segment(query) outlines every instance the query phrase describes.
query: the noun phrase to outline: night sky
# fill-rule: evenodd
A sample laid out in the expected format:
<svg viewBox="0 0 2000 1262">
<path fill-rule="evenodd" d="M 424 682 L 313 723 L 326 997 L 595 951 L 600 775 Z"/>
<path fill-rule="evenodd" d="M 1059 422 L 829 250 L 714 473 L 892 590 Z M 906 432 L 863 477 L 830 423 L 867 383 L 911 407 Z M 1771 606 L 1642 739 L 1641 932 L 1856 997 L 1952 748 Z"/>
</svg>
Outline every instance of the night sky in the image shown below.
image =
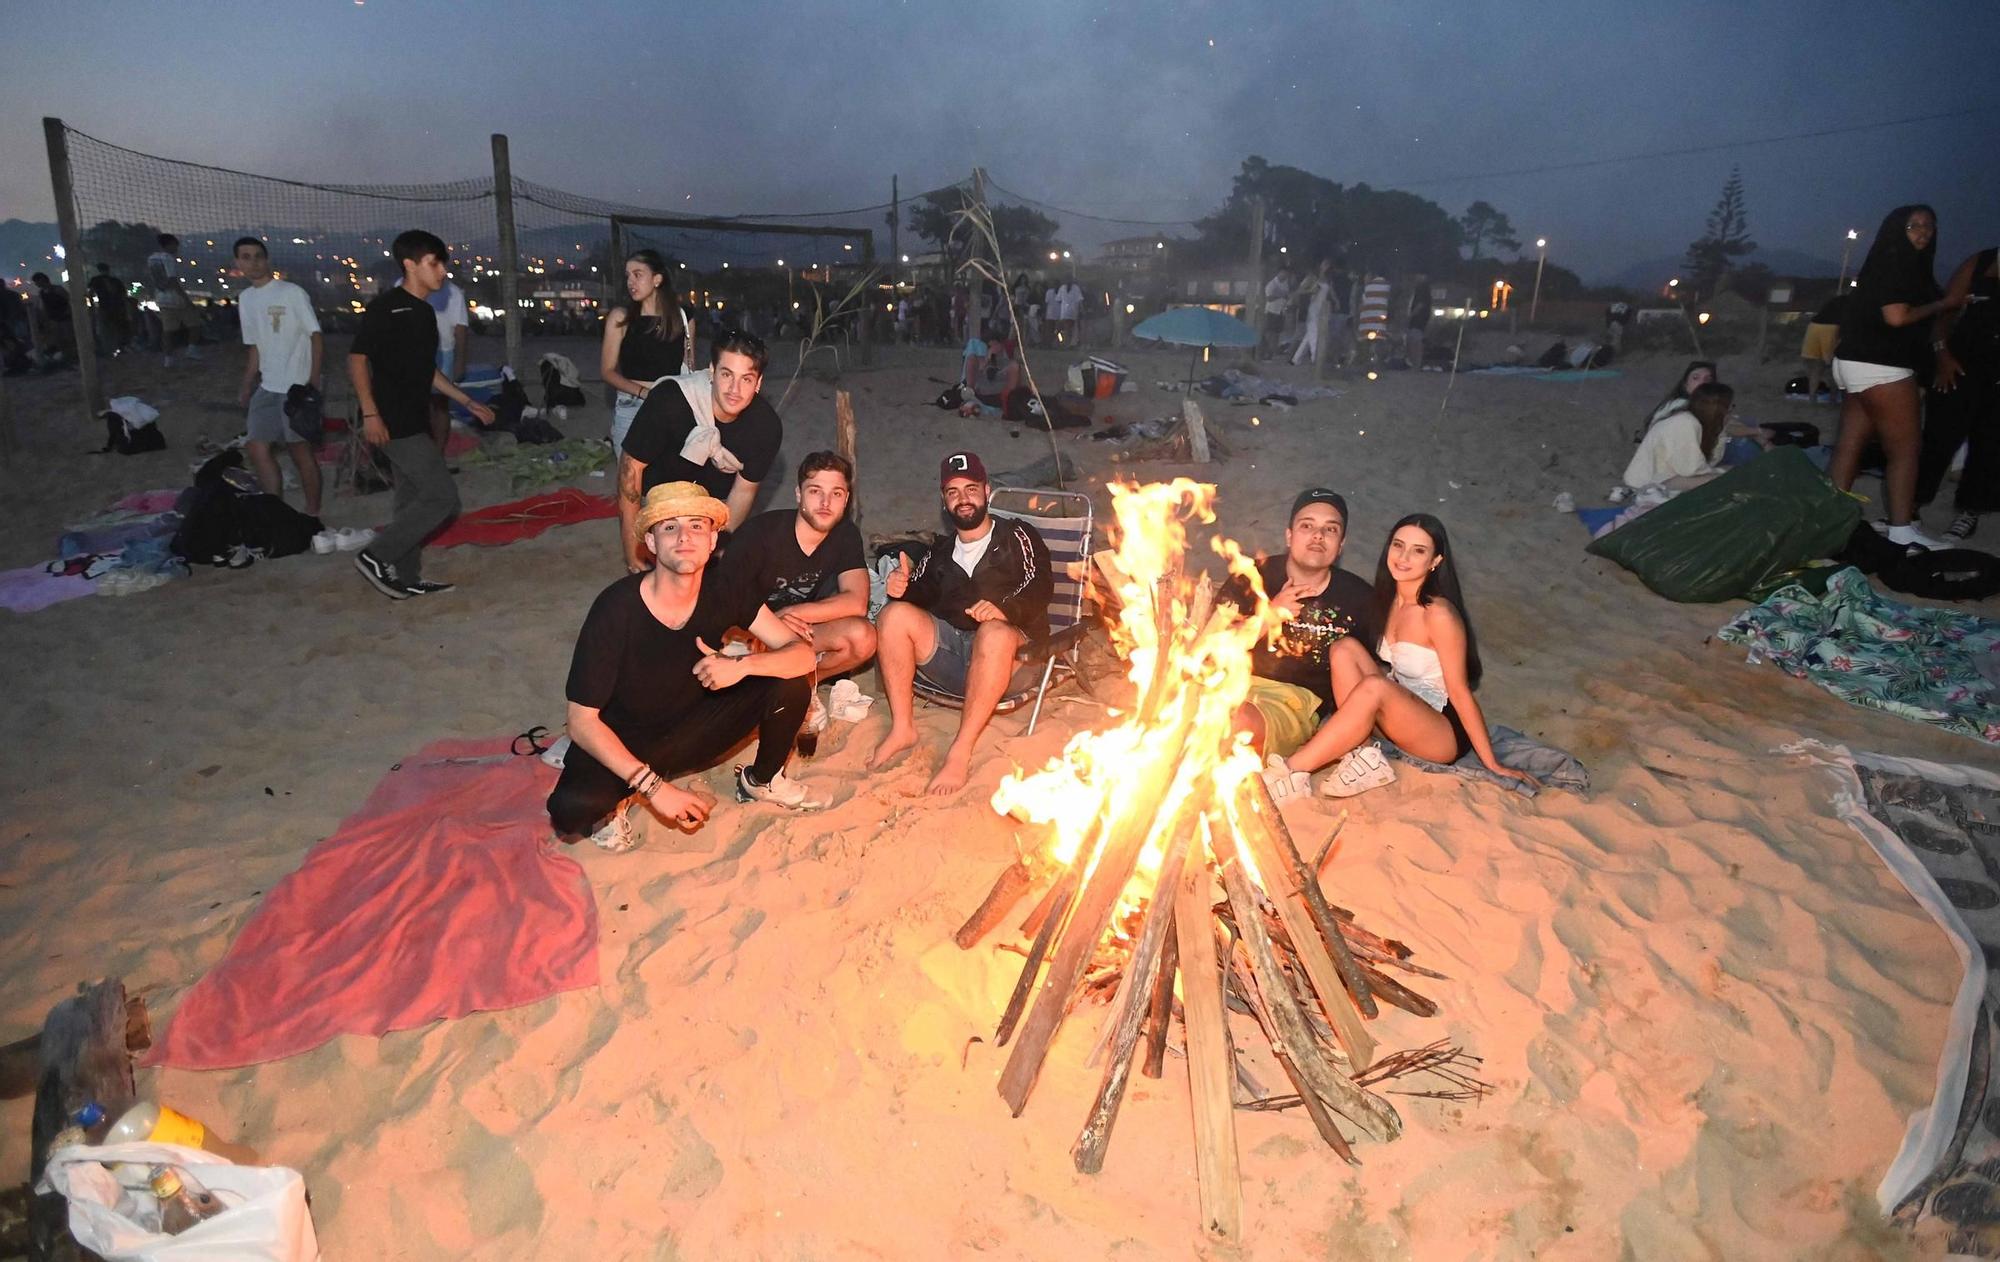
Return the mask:
<svg viewBox="0 0 2000 1262">
<path fill-rule="evenodd" d="M 907 195 L 987 167 L 998 184 L 1067 208 L 1145 219 L 1184 220 L 1213 210 L 1248 153 L 1344 181 L 1410 189 L 1459 212 L 1476 197 L 1501 207 L 1524 238 L 1549 237 L 1551 258 L 1596 279 L 1683 249 L 1698 234 L 1733 162 L 1744 168 L 1753 236 L 1761 243 L 1837 261 L 1846 228 L 1871 229 L 1899 201 L 1929 200 L 1941 215 L 1940 270 L 2000 237 L 2000 2 L 1682 3 L 1671 0 L 1542 0 L 1530 5 L 1461 0 L 1364 5 L 1313 0 L 1099 5 L 1050 0 L 995 3 L 757 3 L 332 0 L 137 2 L 17 0 L 6 9 L 7 68 L 0 93 L 0 218 L 53 218 L 39 118 L 49 113 L 94 136 L 152 153 L 307 180 L 402 183 L 484 173 L 489 132 L 509 133 L 517 175 L 591 195 L 695 213 L 789 212 L 886 202 L 893 172 Z M 1863 125 L 1974 108 L 1970 117 L 1536 175 L 1506 171 Z M 1065 237 L 1087 243 L 1148 229 L 1064 221 Z"/>
</svg>

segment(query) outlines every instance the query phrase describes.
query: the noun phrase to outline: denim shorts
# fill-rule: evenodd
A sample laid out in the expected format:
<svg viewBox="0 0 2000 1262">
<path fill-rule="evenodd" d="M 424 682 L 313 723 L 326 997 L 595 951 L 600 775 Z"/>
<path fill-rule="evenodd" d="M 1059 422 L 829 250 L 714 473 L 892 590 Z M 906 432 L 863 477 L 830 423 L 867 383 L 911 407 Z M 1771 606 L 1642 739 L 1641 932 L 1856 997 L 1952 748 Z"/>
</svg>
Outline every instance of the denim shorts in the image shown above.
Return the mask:
<svg viewBox="0 0 2000 1262">
<path fill-rule="evenodd" d="M 935 645 L 931 656 L 917 665 L 917 671 L 928 684 L 954 695 L 963 696 L 972 652 L 973 632 L 959 628 L 932 615 Z M 1044 665 L 1042 661 L 1033 660 L 1018 664 L 1002 696 L 1009 696 L 1038 683 Z"/>
</svg>

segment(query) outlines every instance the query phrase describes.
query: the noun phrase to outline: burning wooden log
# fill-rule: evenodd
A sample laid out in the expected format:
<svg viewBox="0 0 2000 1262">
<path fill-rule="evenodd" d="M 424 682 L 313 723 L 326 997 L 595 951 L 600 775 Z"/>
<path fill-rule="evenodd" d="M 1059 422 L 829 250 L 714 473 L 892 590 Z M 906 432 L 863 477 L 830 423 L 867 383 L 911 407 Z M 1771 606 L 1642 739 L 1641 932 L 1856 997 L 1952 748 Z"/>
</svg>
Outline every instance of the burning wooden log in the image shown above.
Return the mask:
<svg viewBox="0 0 2000 1262">
<path fill-rule="evenodd" d="M 1017 857 L 999 876 L 984 900 L 954 935 L 954 940 L 961 949 L 970 949 L 999 923 L 1027 892 L 1032 883 L 1032 876 L 1026 863 Z"/>
</svg>

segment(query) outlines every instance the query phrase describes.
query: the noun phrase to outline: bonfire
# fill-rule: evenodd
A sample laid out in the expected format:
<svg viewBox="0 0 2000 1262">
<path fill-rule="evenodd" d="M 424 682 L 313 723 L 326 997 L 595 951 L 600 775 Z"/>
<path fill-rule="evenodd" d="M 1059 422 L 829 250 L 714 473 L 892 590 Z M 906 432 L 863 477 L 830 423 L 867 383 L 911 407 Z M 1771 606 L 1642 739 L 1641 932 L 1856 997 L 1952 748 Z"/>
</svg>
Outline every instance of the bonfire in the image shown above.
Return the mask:
<svg viewBox="0 0 2000 1262">
<path fill-rule="evenodd" d="M 1169 483 L 1113 488 L 1116 550 L 1094 559 L 1109 603 L 1117 605 L 1112 645 L 1127 666 L 1134 699 L 1106 730 L 1080 733 L 1045 768 L 1003 779 L 992 804 L 1046 835 L 1044 841 L 1010 866 L 956 938 L 969 949 L 1043 880 L 1050 886 L 1022 924 L 1027 960 L 999 1023 L 995 1041 L 1012 1047 L 998 1089 L 1016 1117 L 1024 1108 L 1058 1027 L 1082 999 L 1111 992 L 1109 1017 L 1092 1056 L 1105 1058 L 1102 1081 L 1071 1154 L 1079 1171 L 1100 1170 L 1142 1036 L 1147 1048 L 1141 1072 L 1160 1077 L 1174 1019 L 1180 1018 L 1193 1107 L 1203 1228 L 1221 1239 L 1241 1236 L 1233 1108 L 1303 1108 L 1328 1146 L 1349 1162 L 1357 1161 L 1345 1127 L 1369 1141 L 1392 1141 L 1403 1129 L 1398 1111 L 1372 1086 L 1419 1071 L 1436 1076 L 1438 1089 L 1408 1093 L 1467 1100 L 1485 1089 L 1468 1071 L 1477 1061 L 1443 1042 L 1380 1058 L 1366 1019 L 1379 1015 L 1378 999 L 1422 1016 L 1435 1015 L 1435 1004 L 1385 975 L 1385 968 L 1440 977 L 1411 963 L 1409 948 L 1358 928 L 1351 914 L 1328 901 L 1317 876 L 1346 816 L 1308 864 L 1261 780 L 1258 756 L 1235 730 L 1234 715 L 1248 693 L 1252 649 L 1284 619 L 1266 600 L 1252 560 L 1226 538 L 1212 541 L 1226 573 L 1252 593 L 1249 609 L 1219 597 L 1216 582 L 1185 565 L 1190 523 L 1211 524 L 1214 487 L 1181 478 Z M 1226 1011 L 1231 1006 L 1253 1018 L 1292 1088 L 1289 1094 L 1264 1093 L 1232 1044 Z"/>
</svg>

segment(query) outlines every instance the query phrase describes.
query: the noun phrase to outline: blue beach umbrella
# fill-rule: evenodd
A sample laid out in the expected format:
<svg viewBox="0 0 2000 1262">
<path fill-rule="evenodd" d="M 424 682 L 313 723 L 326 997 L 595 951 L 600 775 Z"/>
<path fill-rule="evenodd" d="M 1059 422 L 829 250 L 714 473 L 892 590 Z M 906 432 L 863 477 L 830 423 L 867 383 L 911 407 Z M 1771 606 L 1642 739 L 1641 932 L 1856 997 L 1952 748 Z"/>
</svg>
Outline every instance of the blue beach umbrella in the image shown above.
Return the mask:
<svg viewBox="0 0 2000 1262">
<path fill-rule="evenodd" d="M 1136 326 L 1130 335 L 1138 339 L 1191 347 L 1198 350 L 1216 347 L 1254 347 L 1258 341 L 1258 334 L 1242 322 L 1226 313 L 1202 306 L 1186 306 L 1172 309 L 1149 318 Z M 1191 394 L 1195 359 L 1190 357 L 1189 389 Z"/>
</svg>

